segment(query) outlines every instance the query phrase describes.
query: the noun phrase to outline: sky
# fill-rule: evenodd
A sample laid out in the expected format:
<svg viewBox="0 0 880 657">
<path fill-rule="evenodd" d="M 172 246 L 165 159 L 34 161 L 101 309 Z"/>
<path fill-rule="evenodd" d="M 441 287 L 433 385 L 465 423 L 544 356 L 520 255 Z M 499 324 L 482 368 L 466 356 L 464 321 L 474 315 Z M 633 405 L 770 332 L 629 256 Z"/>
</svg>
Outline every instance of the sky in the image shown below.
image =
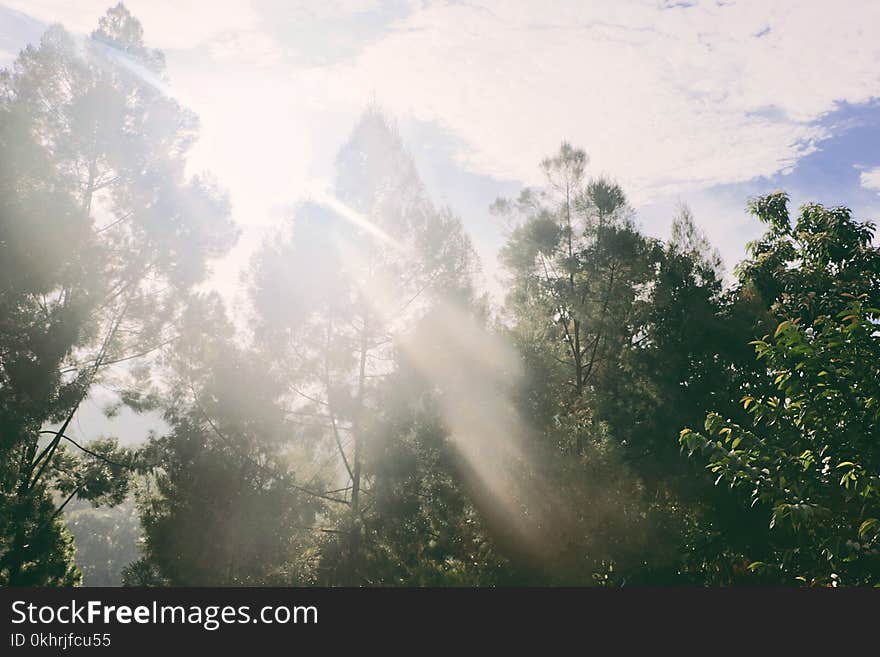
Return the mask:
<svg viewBox="0 0 880 657">
<path fill-rule="evenodd" d="M 131 0 L 125 4 L 143 24 L 148 45 L 166 51 L 170 91 L 202 118 L 201 138 L 189 161 L 193 173 L 209 169 L 229 192 L 242 238 L 228 261 L 216 267 L 214 284 L 229 293 L 250 253 L 296 202 L 332 173 L 332 159 L 365 107 L 375 102 L 394 117 L 435 203 L 450 206 L 464 221 L 484 262 L 484 285 L 495 293 L 502 288 L 495 256 L 503 238 L 499 220 L 487 212 L 492 200 L 542 182 L 538 163 L 566 140 L 589 152 L 591 173 L 611 176 L 623 185 L 645 232 L 663 237 L 679 204 L 687 203 L 730 269 L 743 256 L 745 243 L 761 234 L 761 226 L 744 212 L 747 197 L 781 188 L 791 193 L 795 205 L 811 200 L 851 206 L 862 219 L 880 216 L 880 3 L 869 0 L 835 2 L 740 0 L 676 2 L 653 0 L 446 2 L 399 0 L 326 0 L 307 2 L 284 0 Z M 60 22 L 74 33 L 89 34 L 110 0 L 9 0 L 0 6 L 0 64 L 6 65 L 51 22 Z"/>
<path fill-rule="evenodd" d="M 849 205 L 861 219 L 878 219 L 880 207 L 880 2 L 849 0 L 836 2 L 739 0 L 682 2 L 637 0 L 459 2 L 351 0 L 131 0 L 125 4 L 143 24 L 147 45 L 166 51 L 169 91 L 201 117 L 201 138 L 190 159 L 191 174 L 209 170 L 227 190 L 243 237 L 225 261 L 217 264 L 212 282 L 236 308 L 239 275 L 256 246 L 278 225 L 290 207 L 331 176 L 333 159 L 365 108 L 376 103 L 394 118 L 435 204 L 450 206 L 462 219 L 484 263 L 483 285 L 498 299 L 503 288 L 496 259 L 504 231 L 487 209 L 498 196 L 515 196 L 523 186 L 541 184 L 540 160 L 556 151 L 563 139 L 588 151 L 590 174 L 615 178 L 625 189 L 644 231 L 663 238 L 679 205 L 686 203 L 721 254 L 729 272 L 762 227 L 744 211 L 748 197 L 782 188 L 791 194 L 794 207 L 806 201 Z M 11 63 L 22 46 L 36 42 L 48 24 L 59 22 L 78 35 L 89 35 L 111 0 L 10 0 L 0 5 L 0 67 Z M 87 437 L 107 426 L 100 409 L 109 398 L 90 396 L 72 432 Z M 150 426 L 124 413 L 121 421 L 143 434 Z"/>
</svg>

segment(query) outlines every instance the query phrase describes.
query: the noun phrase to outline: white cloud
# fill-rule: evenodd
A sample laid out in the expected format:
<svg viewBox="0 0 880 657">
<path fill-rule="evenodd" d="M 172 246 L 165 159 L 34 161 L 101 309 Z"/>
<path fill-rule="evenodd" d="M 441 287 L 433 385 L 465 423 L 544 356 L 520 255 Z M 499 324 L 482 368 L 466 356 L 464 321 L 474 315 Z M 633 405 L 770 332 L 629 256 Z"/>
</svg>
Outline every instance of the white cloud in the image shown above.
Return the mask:
<svg viewBox="0 0 880 657">
<path fill-rule="evenodd" d="M 374 0 L 268 5 L 239 0 L 227 1 L 130 0 L 128 6 L 143 22 L 149 44 L 194 53 L 193 61 L 170 58 L 172 82 L 183 91 L 197 76 L 226 79 L 229 95 L 241 96 L 237 85 L 255 86 L 247 78 L 256 68 L 275 77 L 249 100 L 255 105 L 269 107 L 296 95 L 325 112 L 355 114 L 373 97 L 397 115 L 438 123 L 465 144 L 458 157 L 473 172 L 537 183 L 538 161 L 567 139 L 590 151 L 594 169 L 620 178 L 638 204 L 653 198 L 787 171 L 829 133 L 816 122 L 839 101 L 858 103 L 880 95 L 880 44 L 870 26 L 880 24 L 880 3 L 841 3 L 832 8 L 824 2 L 743 0 L 725 3 L 704 1 L 683 8 L 650 0 L 551 1 L 539 4 L 526 0 L 479 4 L 426 3 L 401 12 L 406 16 L 348 60 L 332 66 L 294 68 L 283 54 L 298 45 L 280 43 L 264 29 L 279 17 L 304 12 L 323 18 L 359 16 L 378 7 Z M 77 32 L 91 30 L 110 0 L 85 0 L 75 3 L 46 0 L 14 0 L 9 4 L 40 19 L 62 21 Z"/>
<path fill-rule="evenodd" d="M 860 175 L 860 183 L 862 187 L 880 193 L 880 166 L 869 170 L 862 171 Z"/>
<path fill-rule="evenodd" d="M 820 120 L 841 101 L 860 103 L 880 96 L 880 45 L 874 26 L 880 24 L 880 2 L 841 2 L 832 6 L 820 0 L 697 1 L 692 7 L 668 7 L 656 0 L 550 0 L 540 3 L 529 0 L 458 3 L 409 3 L 386 14 L 402 17 L 388 25 L 369 13 L 383 7 L 373 0 L 330 0 L 323 2 L 128 0 L 126 4 L 142 22 L 149 45 L 171 50 L 168 61 L 172 88 L 202 116 L 204 130 L 192 161 L 193 169 L 210 168 L 230 190 L 238 222 L 258 234 L 274 220 L 273 208 L 294 200 L 314 175 L 327 175 L 326 167 L 364 106 L 374 99 L 397 116 L 436 123 L 462 144 L 457 157 L 471 171 L 531 183 L 540 182 L 538 162 L 566 139 L 590 152 L 592 170 L 618 177 L 638 207 L 677 198 L 695 201 L 694 208 L 714 239 L 732 243 L 745 232 L 741 198 L 713 205 L 699 192 L 718 184 L 740 182 L 789 170 L 829 132 Z M 11 0 L 6 4 L 43 21 L 63 21 L 74 32 L 89 33 L 112 0 Z M 322 45 L 338 55 L 335 65 L 312 65 L 327 58 L 295 58 L 289 53 Z M 273 30 L 300 17 L 310 17 L 311 39 L 293 41 L 295 30 Z M 377 23 L 369 39 L 360 39 L 342 18 Z M 863 171 L 861 184 L 880 189 L 880 173 Z M 359 47 L 338 50 L 347 33 Z"/>
<path fill-rule="evenodd" d="M 394 112 L 440 123 L 468 144 L 461 161 L 475 171 L 529 181 L 537 177 L 537 162 L 566 138 L 590 151 L 595 168 L 621 177 L 638 201 L 662 194 L 739 181 L 789 170 L 826 132 L 814 122 L 835 107 L 835 101 L 862 102 L 880 94 L 880 44 L 869 26 L 880 24 L 880 3 L 776 2 L 701 3 L 691 8 L 661 9 L 656 2 L 605 2 L 499 3 L 481 8 L 473 5 L 432 5 L 411 15 L 354 60 L 338 67 L 326 79 L 339 98 L 376 96 Z"/>
</svg>

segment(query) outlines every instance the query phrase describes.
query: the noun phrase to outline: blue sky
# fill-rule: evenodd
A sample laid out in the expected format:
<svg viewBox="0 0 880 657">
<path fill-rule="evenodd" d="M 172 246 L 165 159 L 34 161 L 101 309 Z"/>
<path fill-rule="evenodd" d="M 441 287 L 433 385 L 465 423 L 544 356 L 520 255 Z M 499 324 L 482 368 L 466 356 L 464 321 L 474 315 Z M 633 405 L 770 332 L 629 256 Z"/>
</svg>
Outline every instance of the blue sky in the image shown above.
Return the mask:
<svg viewBox="0 0 880 657">
<path fill-rule="evenodd" d="M 765 179 L 757 179 L 745 185 L 733 187 L 751 193 L 759 193 L 769 186 L 786 189 L 797 199 L 828 204 L 846 204 L 860 214 L 875 214 L 880 206 L 879 189 L 870 189 L 861 183 L 862 173 L 880 167 L 880 100 L 856 105 L 841 103 L 835 111 L 822 118 L 818 123 L 829 131 L 830 137 L 819 144 L 817 151 L 800 159 L 790 175 L 778 175 Z"/>
<path fill-rule="evenodd" d="M 664 236 L 677 202 L 687 203 L 697 215 L 697 219 L 722 254 L 729 271 L 743 256 L 745 243 L 760 236 L 761 224 L 744 212 L 748 198 L 782 189 L 791 195 L 790 208 L 793 214 L 804 203 L 815 202 L 830 206 L 845 205 L 859 218 L 880 223 L 880 184 L 869 185 L 862 177 L 880 169 L 880 102 L 872 101 L 856 105 L 842 103 L 832 112 L 816 121 L 816 125 L 828 134 L 827 138 L 817 143 L 814 151 L 798 159 L 791 170 L 732 184 L 715 185 L 678 196 L 660 198 L 641 207 L 639 215 L 643 226 L 652 233 Z"/>
<path fill-rule="evenodd" d="M 665 237 L 678 207 L 685 203 L 696 213 L 697 218 L 723 256 L 728 273 L 742 256 L 747 242 L 760 236 L 762 225 L 745 211 L 748 198 L 782 189 L 790 194 L 793 214 L 802 203 L 815 202 L 830 206 L 847 205 L 859 218 L 880 222 L 880 183 L 871 188 L 862 179 L 865 172 L 880 171 L 880 100 L 857 105 L 844 103 L 815 123 L 829 136 L 816 144 L 814 151 L 798 159 L 791 170 L 736 183 L 715 185 L 680 193 L 661 195 L 637 206 L 637 219 L 646 232 L 659 237 Z M 402 135 L 409 145 L 424 180 L 436 202 L 455 208 L 462 216 L 476 219 L 468 224 L 473 238 L 479 246 L 483 260 L 491 262 L 503 242 L 500 220 L 490 215 L 486 208 L 497 196 L 514 197 L 522 187 L 521 181 L 500 179 L 471 172 L 461 167 L 456 160 L 457 145 L 455 137 L 431 124 L 406 121 L 401 127 Z M 497 274 L 489 265 L 486 285 L 496 285 L 491 278 Z"/>
</svg>

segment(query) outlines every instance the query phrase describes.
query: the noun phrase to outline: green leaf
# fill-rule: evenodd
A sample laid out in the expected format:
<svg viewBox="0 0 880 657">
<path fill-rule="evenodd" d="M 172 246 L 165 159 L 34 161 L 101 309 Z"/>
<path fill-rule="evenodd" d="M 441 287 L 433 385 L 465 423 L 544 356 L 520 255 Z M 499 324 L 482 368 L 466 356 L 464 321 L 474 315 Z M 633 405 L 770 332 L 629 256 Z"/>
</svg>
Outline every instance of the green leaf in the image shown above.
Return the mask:
<svg viewBox="0 0 880 657">
<path fill-rule="evenodd" d="M 870 518 L 861 523 L 859 528 L 858 533 L 859 538 L 864 538 L 880 521 L 876 518 Z"/>
<path fill-rule="evenodd" d="M 774 334 L 774 338 L 776 338 L 791 326 L 791 322 L 787 320 L 780 323 L 777 328 Z"/>
</svg>

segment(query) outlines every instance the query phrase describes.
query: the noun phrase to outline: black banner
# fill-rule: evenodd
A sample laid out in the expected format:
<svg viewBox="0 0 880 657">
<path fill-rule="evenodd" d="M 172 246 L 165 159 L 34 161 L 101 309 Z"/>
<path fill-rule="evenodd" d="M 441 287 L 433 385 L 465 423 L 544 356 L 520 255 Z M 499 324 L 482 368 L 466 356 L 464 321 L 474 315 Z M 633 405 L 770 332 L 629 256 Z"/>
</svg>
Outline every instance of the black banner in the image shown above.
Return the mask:
<svg viewBox="0 0 880 657">
<path fill-rule="evenodd" d="M 835 627 L 847 627 L 851 631 L 872 627 L 880 599 L 880 590 L 677 590 L 521 589 L 242 589 L 133 589 L 127 588 L 19 589 L 1 589 L 3 632 L 0 653 L 89 651 L 106 654 L 130 654 L 134 651 L 197 648 L 268 652 L 270 647 L 322 647 L 334 654 L 343 647 L 407 646 L 408 637 L 421 637 L 413 650 L 460 645 L 471 637 L 547 647 L 579 640 L 585 648 L 610 638 L 618 648 L 647 644 L 674 646 L 703 635 L 715 644 L 742 639 L 743 635 L 762 635 L 762 647 L 777 641 L 784 645 L 809 637 L 810 643 L 836 635 Z"/>
</svg>

